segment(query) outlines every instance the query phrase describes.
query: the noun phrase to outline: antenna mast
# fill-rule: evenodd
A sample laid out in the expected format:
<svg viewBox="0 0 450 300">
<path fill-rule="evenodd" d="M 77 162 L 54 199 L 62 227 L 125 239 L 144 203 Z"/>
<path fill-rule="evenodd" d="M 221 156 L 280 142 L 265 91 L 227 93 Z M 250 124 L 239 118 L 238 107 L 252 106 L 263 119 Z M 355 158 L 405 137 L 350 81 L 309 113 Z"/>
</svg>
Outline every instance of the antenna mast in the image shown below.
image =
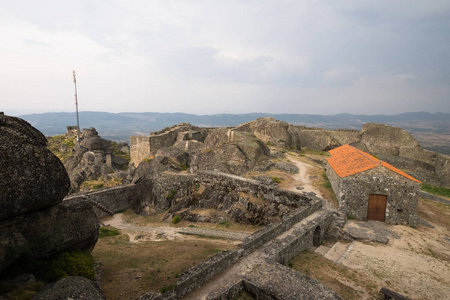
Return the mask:
<svg viewBox="0 0 450 300">
<path fill-rule="evenodd" d="M 75 100 L 76 108 L 77 126 L 77 138 L 78 148 L 80 148 L 80 133 L 79 120 L 78 109 L 77 92 L 76 77 L 76 73 L 74 69 L 73 74 L 73 79 L 75 87 Z"/>
</svg>

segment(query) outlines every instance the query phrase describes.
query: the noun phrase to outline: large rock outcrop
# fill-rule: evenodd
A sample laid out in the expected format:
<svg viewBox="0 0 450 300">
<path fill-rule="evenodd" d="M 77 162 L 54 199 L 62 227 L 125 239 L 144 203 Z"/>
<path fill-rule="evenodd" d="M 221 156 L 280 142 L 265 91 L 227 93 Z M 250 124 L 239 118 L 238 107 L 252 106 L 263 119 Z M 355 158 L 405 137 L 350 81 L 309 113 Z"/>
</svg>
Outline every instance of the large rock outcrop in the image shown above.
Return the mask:
<svg viewBox="0 0 450 300">
<path fill-rule="evenodd" d="M 156 170 L 181 170 L 180 165 L 188 166 L 191 173 L 201 170 L 213 170 L 235 174 L 241 174 L 251 171 L 265 171 L 275 165 L 268 160 L 270 156 L 266 145 L 272 145 L 282 149 L 309 149 L 323 151 L 327 151 L 346 144 L 350 144 L 363 151 L 373 153 L 397 167 L 405 170 L 424 182 L 442 186 L 450 186 L 450 157 L 422 149 L 416 139 L 410 134 L 402 129 L 382 124 L 369 123 L 364 125 L 362 131 L 346 129 L 323 129 L 292 125 L 269 117 L 255 120 L 233 128 L 200 128 L 185 124 L 177 125 L 146 137 L 133 137 L 129 140 L 136 151 L 134 160 L 140 162 L 141 157 L 147 157 L 151 154 L 156 157 L 152 164 Z M 142 176 L 143 167 L 138 177 Z M 140 139 L 146 140 L 144 144 Z M 150 168 L 147 163 L 146 169 Z"/>
<path fill-rule="evenodd" d="M 252 134 L 247 132 L 237 131 L 226 128 L 221 128 L 210 131 L 204 142 L 205 148 L 206 149 L 192 156 L 190 172 L 195 172 L 199 170 L 212 170 L 234 174 L 242 174 L 251 170 L 268 159 L 270 155 L 270 151 L 262 141 Z"/>
<path fill-rule="evenodd" d="M 44 260 L 55 254 L 66 251 L 76 250 L 91 251 L 98 238 L 98 221 L 89 202 L 79 202 L 62 201 L 69 189 L 69 178 L 65 169 L 60 160 L 46 148 L 47 140 L 42 134 L 26 122 L 18 118 L 6 116 L 2 113 L 0 119 L 0 273 L 9 266 L 17 262 L 24 263 L 28 261 Z"/>
<path fill-rule="evenodd" d="M 379 153 L 397 156 L 399 155 L 402 148 L 406 148 L 413 149 L 419 147 L 419 144 L 415 138 L 409 133 L 403 129 L 382 124 L 368 123 L 363 125 L 361 133 L 362 133 L 361 141 L 371 153 Z"/>
<path fill-rule="evenodd" d="M 245 131 L 253 133 L 256 137 L 262 141 L 267 144 L 276 146 L 284 149 L 291 148 L 295 148 L 300 149 L 300 145 L 297 139 L 293 139 L 289 131 L 290 124 L 286 122 L 276 120 L 271 117 L 264 117 L 251 122 L 245 123 L 235 128 L 236 131 Z"/>
<path fill-rule="evenodd" d="M 8 266 L 18 261 L 22 264 L 35 261 L 45 260 L 54 255 L 62 252 L 78 250 L 88 252 L 92 251 L 98 238 L 98 221 L 90 203 L 77 201 L 64 201 L 56 206 L 22 215 L 0 222 L 0 272 Z"/>
<path fill-rule="evenodd" d="M 0 220 L 2 220 L 33 211 L 51 206 L 61 202 L 63 198 L 68 192 L 70 184 L 68 175 L 61 161 L 46 148 L 47 142 L 46 138 L 37 130 L 25 121 L 15 117 L 5 116 L 3 113 L 0 117 Z"/>
<path fill-rule="evenodd" d="M 85 192 L 90 190 L 88 188 L 84 189 L 82 185 L 85 181 L 93 180 L 106 182 L 113 177 L 118 177 L 124 181 L 128 174 L 124 171 L 128 166 L 129 160 L 114 154 L 118 152 L 121 153 L 123 151 L 113 147 L 113 143 L 100 137 L 96 129 L 92 127 L 88 129 L 83 129 L 83 134 L 81 139 L 80 146 L 76 145 L 71 149 L 66 150 L 72 152 L 70 156 L 65 159 L 64 164 L 70 178 L 71 192 L 78 192 L 81 190 Z"/>
</svg>

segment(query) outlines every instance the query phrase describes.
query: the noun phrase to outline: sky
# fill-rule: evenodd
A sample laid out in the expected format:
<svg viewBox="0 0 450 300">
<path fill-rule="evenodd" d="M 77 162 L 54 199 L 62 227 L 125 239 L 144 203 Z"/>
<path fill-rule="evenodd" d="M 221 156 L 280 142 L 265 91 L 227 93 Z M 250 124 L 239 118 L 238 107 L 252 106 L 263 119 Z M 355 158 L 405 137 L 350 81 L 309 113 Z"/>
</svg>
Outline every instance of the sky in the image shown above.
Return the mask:
<svg viewBox="0 0 450 300">
<path fill-rule="evenodd" d="M 271 113 L 324 114 L 350 113 L 357 114 L 392 114 L 421 111 L 450 113 L 450 0 L 345 0 L 341 1 L 287 0 L 190 0 L 75 0 L 27 0 L 0 0 L 0 110 L 10 115 L 50 112 L 70 112 L 75 110 L 73 71 L 76 70 L 79 111 L 131 112 L 181 112 L 197 114 L 240 113 L 260 112 Z"/>
</svg>

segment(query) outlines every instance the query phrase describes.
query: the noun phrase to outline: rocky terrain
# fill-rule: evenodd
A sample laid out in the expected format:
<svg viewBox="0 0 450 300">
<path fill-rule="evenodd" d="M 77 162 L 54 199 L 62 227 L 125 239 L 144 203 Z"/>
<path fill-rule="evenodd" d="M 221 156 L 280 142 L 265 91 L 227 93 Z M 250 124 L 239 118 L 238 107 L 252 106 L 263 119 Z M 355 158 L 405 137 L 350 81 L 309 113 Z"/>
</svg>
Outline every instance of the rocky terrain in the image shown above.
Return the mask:
<svg viewBox="0 0 450 300">
<path fill-rule="evenodd" d="M 326 151 L 345 144 L 349 144 L 370 153 L 407 172 L 425 183 L 429 183 L 437 186 L 450 187 L 450 156 L 444 155 L 423 149 L 414 137 L 403 129 L 382 124 L 370 123 L 364 124 L 361 131 L 353 130 L 331 130 L 298 126 L 270 118 L 261 118 L 254 121 L 242 124 L 236 127 L 211 129 L 195 127 L 189 124 L 180 124 L 146 136 L 130 137 L 131 160 L 138 169 L 134 177 L 134 182 L 145 173 L 153 176 L 159 172 L 168 170 L 177 172 L 188 169 L 189 174 L 202 170 L 214 170 L 239 175 L 254 171 L 263 172 L 275 167 L 267 146 L 274 146 L 281 150 L 299 150 L 310 149 L 320 151 Z"/>
<path fill-rule="evenodd" d="M 131 138 L 130 165 L 127 155 L 128 147 L 115 144 L 100 137 L 94 128 L 84 129 L 80 147 L 74 142 L 75 134 L 69 131 L 66 135 L 47 138 L 23 120 L 0 114 L 0 206 L 0 281 L 12 276 L 34 276 L 34 271 L 59 259 L 66 253 L 77 251 L 90 254 L 97 241 L 99 226 L 93 203 L 110 214 L 114 213 L 96 202 L 96 192 L 62 200 L 70 192 L 85 191 L 107 186 L 107 182 L 115 180 L 117 184 L 132 183 L 117 190 L 113 189 L 103 201 L 110 203 L 116 195 L 122 195 L 133 211 L 144 216 L 160 215 L 162 221 L 168 223 L 181 220 L 197 223 L 218 223 L 225 222 L 263 226 L 287 221 L 285 217 L 291 213 L 322 202 L 314 194 L 297 190 L 295 179 L 306 182 L 306 175 L 297 176 L 304 167 L 297 158 L 293 161 L 293 153 L 301 157 L 301 152 L 314 151 L 317 155 L 309 157 L 312 162 L 324 166 L 324 152 L 344 144 L 350 144 L 398 167 L 425 182 L 444 187 L 450 186 L 450 157 L 424 150 L 413 136 L 401 129 L 382 124 L 368 123 L 360 130 L 330 130 L 294 125 L 271 118 L 261 118 L 235 127 L 217 128 L 202 128 L 183 123 L 146 136 Z M 98 289 L 90 282 L 75 276 L 46 288 L 36 299 L 71 297 L 84 293 L 94 295 Z M 333 237 L 337 239 L 340 235 L 339 229 L 346 221 L 336 214 L 331 226 L 335 229 Z M 71 286 L 67 293 L 62 293 L 63 286 Z M 59 155 L 60 161 L 49 149 Z M 291 183 L 283 185 L 283 179 Z M 104 297 L 100 294 L 91 297 Z"/>
<path fill-rule="evenodd" d="M 101 138 L 95 128 L 83 129 L 80 140 L 80 146 L 76 143 L 77 134 L 75 129 L 68 129 L 66 134 L 54 136 L 48 138 L 48 148 L 61 159 L 70 177 L 70 193 L 85 192 L 104 187 L 109 187 L 119 185 L 126 182 L 128 174 L 129 152 L 129 146 L 125 143 L 117 143 Z"/>
<path fill-rule="evenodd" d="M 98 220 L 92 209 L 91 204 L 84 202 L 63 201 L 70 188 L 69 176 L 60 160 L 47 149 L 47 140 L 44 135 L 23 120 L 0 113 L 0 269 L 0 281 L 2 289 L 1 293 L 5 293 L 3 281 L 14 280 L 13 276 L 26 277 L 26 281 L 34 282 L 34 274 L 45 273 L 45 266 L 49 267 L 54 259 L 58 259 L 61 254 L 76 251 L 90 253 L 94 247 L 98 237 Z M 83 287 L 78 287 L 78 291 L 82 290 L 87 285 L 82 283 Z M 24 273 L 29 275 L 20 275 Z"/>
</svg>

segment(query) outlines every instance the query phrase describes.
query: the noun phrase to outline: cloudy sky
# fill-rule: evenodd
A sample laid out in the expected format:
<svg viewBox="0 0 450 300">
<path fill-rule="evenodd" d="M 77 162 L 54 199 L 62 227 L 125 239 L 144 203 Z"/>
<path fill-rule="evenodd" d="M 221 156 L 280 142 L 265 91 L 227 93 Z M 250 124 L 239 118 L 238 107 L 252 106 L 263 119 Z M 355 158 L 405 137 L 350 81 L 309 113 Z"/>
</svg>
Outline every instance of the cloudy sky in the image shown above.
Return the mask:
<svg viewBox="0 0 450 300">
<path fill-rule="evenodd" d="M 327 114 L 341 113 L 376 114 L 393 114 L 412 111 L 450 112 L 450 1 L 438 0 L 343 1 L 257 0 L 176 0 L 102 0 L 58 0 L 0 0 L 0 111 L 13 115 L 30 113 L 74 111 L 74 89 L 72 70 L 77 72 L 78 99 L 81 111 L 133 112 L 183 112 L 199 114 L 264 112 L 273 113 L 304 113 Z"/>
</svg>

